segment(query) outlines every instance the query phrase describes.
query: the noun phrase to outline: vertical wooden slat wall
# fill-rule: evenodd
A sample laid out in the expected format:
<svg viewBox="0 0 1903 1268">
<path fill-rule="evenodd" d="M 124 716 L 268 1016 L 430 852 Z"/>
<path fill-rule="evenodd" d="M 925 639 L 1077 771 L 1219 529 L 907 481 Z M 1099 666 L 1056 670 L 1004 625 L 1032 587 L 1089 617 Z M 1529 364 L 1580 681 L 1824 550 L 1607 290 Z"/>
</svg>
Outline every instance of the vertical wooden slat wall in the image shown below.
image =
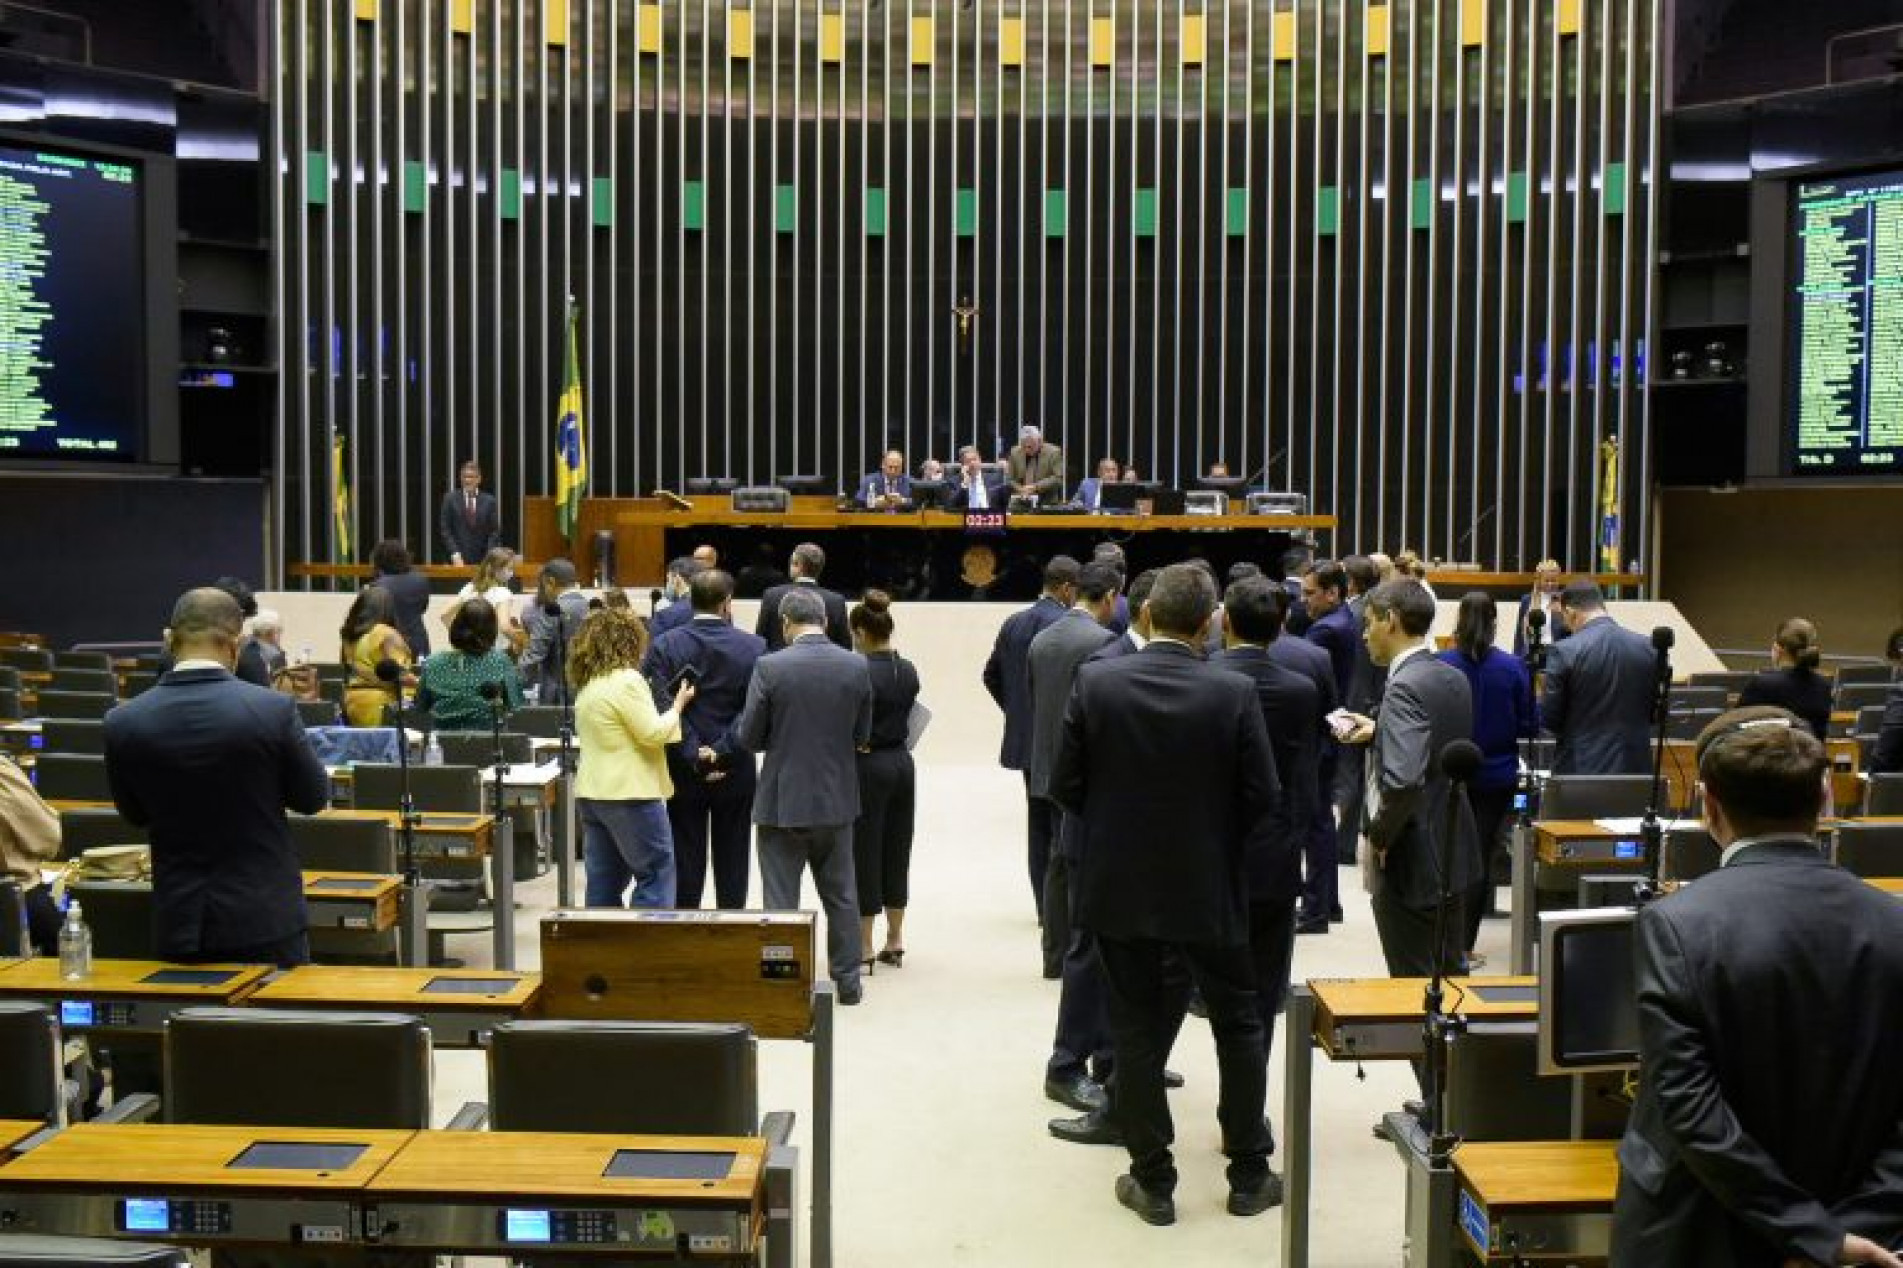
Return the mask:
<svg viewBox="0 0 1903 1268">
<path fill-rule="evenodd" d="M 629 497 L 704 474 L 763 484 L 782 474 L 820 473 L 845 488 L 889 446 L 947 459 L 965 442 L 992 453 L 1032 421 L 1066 450 L 1073 483 L 1108 454 L 1185 485 L 1214 461 L 1339 515 L 1338 550 L 1399 549 L 1517 569 L 1549 554 L 1578 569 L 1599 562 L 1602 442 L 1618 438 L 1624 559 L 1643 558 L 1650 445 L 1641 374 L 1651 309 L 1657 66 L 1654 0 L 1248 0 L 290 0 L 277 8 L 283 385 L 274 535 L 287 560 L 331 557 L 331 437 L 346 436 L 357 543 L 394 535 L 440 560 L 433 516 L 460 459 L 481 461 L 515 531 L 522 497 L 550 493 L 566 303 L 578 304 L 593 494 Z"/>
</svg>

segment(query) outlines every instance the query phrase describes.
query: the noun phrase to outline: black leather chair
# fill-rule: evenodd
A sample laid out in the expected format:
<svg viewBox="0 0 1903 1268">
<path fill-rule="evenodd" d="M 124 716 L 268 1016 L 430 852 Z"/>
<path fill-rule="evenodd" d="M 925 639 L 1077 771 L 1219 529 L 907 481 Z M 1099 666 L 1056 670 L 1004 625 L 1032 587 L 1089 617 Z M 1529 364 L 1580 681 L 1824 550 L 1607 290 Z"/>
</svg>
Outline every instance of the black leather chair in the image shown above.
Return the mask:
<svg viewBox="0 0 1903 1268">
<path fill-rule="evenodd" d="M 22 717 L 22 711 L 19 690 L 15 687 L 0 686 L 0 719 L 16 720 Z"/>
<path fill-rule="evenodd" d="M 1733 694 L 1726 686 L 1715 684 L 1696 684 L 1685 686 L 1674 686 L 1670 699 L 1671 711 L 1676 712 L 1699 710 L 1712 710 L 1723 712 L 1728 706 Z"/>
<path fill-rule="evenodd" d="M 1667 715 L 1666 734 L 1667 740 L 1684 741 L 1695 741 L 1710 724 L 1724 713 L 1724 708 L 1708 708 L 1681 710 L 1676 707 Z"/>
<path fill-rule="evenodd" d="M 49 717 L 41 723 L 41 753 L 61 753 L 100 756 L 104 755 L 103 720 Z"/>
<path fill-rule="evenodd" d="M 102 959 L 151 960 L 157 958 L 155 948 L 152 887 L 148 881 L 75 881 L 68 888 L 69 896 L 81 903 L 86 923 L 92 933 L 94 955 Z"/>
<path fill-rule="evenodd" d="M 1884 705 L 1891 689 L 1891 684 L 1887 682 L 1866 682 L 1862 683 L 1839 684 L 1834 692 L 1832 704 L 1832 712 L 1854 712 L 1866 707 Z"/>
<path fill-rule="evenodd" d="M 482 814 L 486 809 L 478 767 L 463 765 L 412 765 L 409 770 L 410 790 L 418 812 Z M 360 809 L 397 810 L 401 802 L 401 768 L 396 764 L 359 763 L 353 766 L 353 804 Z"/>
<path fill-rule="evenodd" d="M 1643 815 L 1651 795 L 1651 777 L 1647 775 L 1553 775 L 1543 785 L 1538 815 L 1541 820 L 1587 820 L 1609 817 L 1627 817 Z"/>
<path fill-rule="evenodd" d="M 52 653 L 52 665 L 55 670 L 68 669 L 100 671 L 111 671 L 113 667 L 111 655 L 107 652 L 86 650 L 57 650 Z"/>
<path fill-rule="evenodd" d="M 47 800 L 92 801 L 110 802 L 112 797 L 104 756 L 64 753 L 43 753 L 35 760 L 34 783 L 41 797 Z"/>
<path fill-rule="evenodd" d="M 6 1233 L 0 1235 L 0 1268 L 190 1268 L 191 1258 L 187 1249 L 150 1243 L 90 1238 Z"/>
<path fill-rule="evenodd" d="M 432 1052 L 429 1028 L 417 1017 L 388 1013 L 325 1012 L 255 1008 L 203 1008 L 177 1011 L 166 1023 L 164 1116 L 168 1122 L 293 1127 L 421 1129 L 430 1127 Z"/>
<path fill-rule="evenodd" d="M 1726 691 L 1728 701 L 1734 699 L 1755 676 L 1751 671 L 1706 671 L 1693 673 L 1688 680 L 1690 687 L 1719 687 Z"/>
<path fill-rule="evenodd" d="M 1885 824 L 1851 821 L 1838 823 L 1835 829 L 1835 857 L 1838 865 L 1858 876 L 1866 878 L 1903 878 L 1903 824 Z"/>
<path fill-rule="evenodd" d="M 130 700 L 144 693 L 156 684 L 160 675 L 157 671 L 139 670 L 129 670 L 123 676 L 122 699 Z"/>
<path fill-rule="evenodd" d="M 510 713 L 505 724 L 509 730 L 525 734 L 531 737 L 551 739 L 559 736 L 563 709 L 556 705 L 526 705 Z"/>
<path fill-rule="evenodd" d="M 315 871 L 337 871 L 389 874 L 397 872 L 399 855 L 396 830 L 385 820 L 293 815 L 288 818 L 289 826 L 303 869 Z"/>
<path fill-rule="evenodd" d="M 24 892 L 19 882 L 11 878 L 0 879 L 0 957 L 23 958 L 32 955 L 26 928 L 27 919 Z"/>
<path fill-rule="evenodd" d="M 110 670 L 55 667 L 47 687 L 54 690 L 82 692 L 101 692 L 116 696 L 118 691 L 118 677 Z"/>
<path fill-rule="evenodd" d="M 1664 839 L 1660 873 L 1664 879 L 1684 881 L 1694 880 L 1718 869 L 1722 851 L 1703 825 L 1681 825 L 1669 828 Z"/>
<path fill-rule="evenodd" d="M 49 650 L 42 648 L 0 647 L 0 664 L 19 671 L 32 672 L 49 672 L 53 667 L 53 655 Z"/>
<path fill-rule="evenodd" d="M 88 849 L 104 846 L 135 844 L 149 845 L 149 830 L 131 824 L 111 807 L 66 808 L 60 812 L 61 836 L 61 859 L 72 859 Z"/>
<path fill-rule="evenodd" d="M 495 736 L 488 731 L 437 731 L 437 736 L 445 763 L 486 767 L 491 765 L 495 750 Z M 501 735 L 504 759 L 510 765 L 527 763 L 533 760 L 532 738 L 528 734 L 517 731 L 504 731 Z"/>
<path fill-rule="evenodd" d="M 298 701 L 295 706 L 302 724 L 306 727 L 343 725 L 338 703 L 327 699 L 315 701 Z"/>
<path fill-rule="evenodd" d="M 1887 772 L 1869 775 L 1864 804 L 1864 815 L 1869 816 L 1903 816 L 1903 772 Z"/>
<path fill-rule="evenodd" d="M 0 1078 L 0 1119 L 42 1121 L 62 1127 L 69 1119 L 68 1091 L 64 1079 L 60 1031 L 55 1014 L 42 1002 L 0 1001 L 0 1069 L 6 1070 L 6 1078 Z"/>
<path fill-rule="evenodd" d="M 1855 685 L 1876 684 L 1887 685 L 1895 680 L 1896 668 L 1886 662 L 1878 663 L 1863 663 L 1842 665 L 1835 671 L 1835 683 L 1838 689 Z"/>
<path fill-rule="evenodd" d="M 500 1024 L 492 1032 L 488 1051 L 491 1125 L 495 1130 L 703 1135 L 746 1135 L 758 1132 L 757 1041 L 750 1027 L 738 1024 L 650 1023 L 591 1021 L 519 1021 Z"/>
<path fill-rule="evenodd" d="M 49 688 L 40 691 L 37 696 L 36 713 L 43 718 L 65 718 L 102 719 L 118 702 L 116 696 L 110 693 L 93 691 L 67 691 Z"/>
</svg>

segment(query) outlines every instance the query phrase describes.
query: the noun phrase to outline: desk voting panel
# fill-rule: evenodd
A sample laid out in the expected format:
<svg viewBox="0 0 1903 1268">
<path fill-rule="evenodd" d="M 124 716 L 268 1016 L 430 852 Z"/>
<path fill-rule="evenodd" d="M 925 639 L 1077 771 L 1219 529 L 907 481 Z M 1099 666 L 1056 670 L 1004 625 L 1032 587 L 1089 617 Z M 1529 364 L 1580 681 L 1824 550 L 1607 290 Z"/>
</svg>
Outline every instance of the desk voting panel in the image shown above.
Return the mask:
<svg viewBox="0 0 1903 1268">
<path fill-rule="evenodd" d="M 1610 1248 L 1612 1211 L 1618 1179 L 1615 1140 L 1467 1143 L 1455 1151 L 1453 1160 L 1459 1183 L 1458 1216 L 1462 1238 L 1483 1263 L 1535 1262 L 1580 1265 L 1605 1263 Z"/>
<path fill-rule="evenodd" d="M 88 977 L 72 982 L 60 977 L 58 959 L 45 957 L 19 961 L 0 970 L 0 998 L 42 1001 L 55 1009 L 67 1034 L 160 1034 L 169 1016 L 178 1009 L 240 1003 L 270 972 L 263 966 L 221 965 L 177 965 L 145 960 L 96 960 Z"/>
</svg>

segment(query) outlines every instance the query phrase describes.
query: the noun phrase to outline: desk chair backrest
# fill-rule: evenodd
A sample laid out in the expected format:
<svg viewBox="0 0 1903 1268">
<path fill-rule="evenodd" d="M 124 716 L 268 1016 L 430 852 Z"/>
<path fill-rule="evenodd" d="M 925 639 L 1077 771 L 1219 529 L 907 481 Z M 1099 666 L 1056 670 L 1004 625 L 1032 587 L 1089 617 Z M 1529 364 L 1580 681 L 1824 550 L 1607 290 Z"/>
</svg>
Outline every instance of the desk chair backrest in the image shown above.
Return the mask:
<svg viewBox="0 0 1903 1268">
<path fill-rule="evenodd" d="M 32 954 L 26 927 L 27 918 L 24 895 L 20 882 L 11 878 L 0 879 L 0 957 L 25 957 Z"/>
<path fill-rule="evenodd" d="M 1554 775 L 1547 780 L 1541 794 L 1539 817 L 1545 820 L 1588 820 L 1606 817 L 1625 817 L 1643 815 L 1650 797 L 1651 781 L 1650 775 Z"/>
<path fill-rule="evenodd" d="M 431 1124 L 431 1043 L 428 1028 L 419 1018 L 400 1014 L 251 1009 L 204 1008 L 180 1010 L 166 1022 L 164 1111 L 168 1122 L 270 1126 L 423 1129 Z"/>
<path fill-rule="evenodd" d="M 1841 665 L 1835 672 L 1835 683 L 1838 688 L 1854 685 L 1869 684 L 1889 684 L 1895 680 L 1896 672 L 1895 667 L 1886 662 L 1873 662 Z"/>
<path fill-rule="evenodd" d="M 1447 1107 L 1450 1129 L 1468 1141 L 1529 1141 L 1566 1139 L 1570 1136 L 1572 1080 L 1541 1077 L 1538 1072 L 1536 1027 L 1530 1024 L 1521 1030 L 1505 1033 L 1468 1031 L 1449 1046 Z"/>
<path fill-rule="evenodd" d="M 100 651 L 66 650 L 55 650 L 52 654 L 52 665 L 55 670 L 66 669 L 109 671 L 113 668 L 111 653 Z"/>
<path fill-rule="evenodd" d="M 397 841 L 395 829 L 386 821 L 320 816 L 293 816 L 289 818 L 290 830 L 302 867 L 310 871 L 338 871 L 390 874 L 397 872 Z"/>
<path fill-rule="evenodd" d="M 1675 706 L 1666 719 L 1666 736 L 1668 740 L 1695 741 L 1711 722 L 1723 714 L 1724 708 L 1706 708 L 1682 710 Z"/>
<path fill-rule="evenodd" d="M 1853 712 L 1869 706 L 1879 706 L 1884 705 L 1892 686 L 1887 682 L 1839 684 L 1833 696 L 1832 707 L 1833 712 Z"/>
<path fill-rule="evenodd" d="M 490 1120 L 493 1130 L 703 1135 L 751 1135 L 759 1130 L 756 1039 L 749 1027 L 737 1024 L 661 1023 L 571 1021 L 519 1021 L 499 1024 L 491 1033 L 489 1051 Z"/>
<path fill-rule="evenodd" d="M 487 732 L 460 732 L 438 731 L 437 735 L 445 763 L 489 767 L 493 761 L 495 746 L 493 733 Z M 532 738 L 523 732 L 504 731 L 501 735 L 504 759 L 510 765 L 527 763 L 533 760 Z"/>
<path fill-rule="evenodd" d="M 409 774 L 412 797 L 418 812 L 457 813 L 482 813 L 485 809 L 478 767 L 462 765 L 411 765 Z M 401 767 L 396 764 L 359 763 L 353 767 L 353 804 L 360 809 L 397 810 L 401 802 Z"/>
<path fill-rule="evenodd" d="M 302 724 L 307 727 L 343 725 L 343 721 L 337 702 L 327 699 L 313 701 L 297 701 L 295 706 Z"/>
<path fill-rule="evenodd" d="M 157 671 L 145 670 L 129 670 L 123 676 L 122 699 L 129 700 L 138 696 L 155 686 L 160 675 Z"/>
<path fill-rule="evenodd" d="M 111 801 L 112 797 L 106 769 L 106 758 L 96 755 L 44 752 L 35 760 L 34 783 L 41 797 L 46 800 Z"/>
<path fill-rule="evenodd" d="M 21 685 L 20 670 L 10 665 L 0 665 L 0 688 L 4 688 L 18 690 Z"/>
<path fill-rule="evenodd" d="M 1670 699 L 1671 710 L 1675 713 L 1697 710 L 1715 710 L 1721 712 L 1725 710 L 1733 693 L 1723 685 L 1674 686 Z"/>
<path fill-rule="evenodd" d="M 41 753 L 61 753 L 100 756 L 104 754 L 103 721 L 95 719 L 51 718 L 43 720 L 41 729 Z"/>
<path fill-rule="evenodd" d="M 92 932 L 94 956 L 101 959 L 151 960 L 156 958 L 155 946 L 152 889 L 149 882 L 119 881 L 75 881 L 68 887 L 68 895 L 82 903 L 85 922 Z"/>
<path fill-rule="evenodd" d="M 149 1243 L 54 1235 L 0 1233 L 0 1268 L 191 1268 L 191 1255 L 186 1249 Z"/>
<path fill-rule="evenodd" d="M 72 859 L 91 848 L 119 845 L 149 845 L 149 832 L 128 822 L 112 807 L 65 808 L 60 812 L 61 840 L 60 859 Z"/>
<path fill-rule="evenodd" d="M 0 719 L 9 720 L 18 720 L 22 715 L 19 690 L 15 687 L 0 686 Z"/>
<path fill-rule="evenodd" d="M 83 692 L 99 692 L 118 695 L 118 677 L 110 670 L 67 668 L 56 668 L 52 672 L 48 687 L 53 690 Z"/>
<path fill-rule="evenodd" d="M 1866 705 L 1857 710 L 1852 732 L 1856 737 L 1874 737 L 1880 734 L 1882 718 L 1886 708 L 1885 704 Z"/>
<path fill-rule="evenodd" d="M 38 672 L 49 672 L 53 667 L 53 654 L 45 648 L 0 647 L 0 665 L 5 665 L 21 671 Z"/>
<path fill-rule="evenodd" d="M 552 739 L 559 736 L 563 709 L 556 705 L 527 705 L 512 712 L 504 722 L 508 730 L 521 733 L 531 737 Z"/>
<path fill-rule="evenodd" d="M 36 711 L 42 718 L 65 718 L 102 719 L 118 702 L 113 693 L 98 691 L 72 691 L 49 688 L 38 692 Z"/>
<path fill-rule="evenodd" d="M 1835 831 L 1835 855 L 1838 865 L 1858 876 L 1866 878 L 1903 878 L 1903 823 L 1872 823 L 1847 821 L 1838 824 Z"/>
<path fill-rule="evenodd" d="M 1736 698 L 1755 675 L 1748 671 L 1706 671 L 1693 673 L 1688 680 L 1690 687 L 1717 687 L 1726 690 L 1728 699 Z M 1674 695 L 1678 694 L 1675 688 Z"/>
<path fill-rule="evenodd" d="M 1667 880 L 1693 880 L 1719 869 L 1722 851 L 1703 825 L 1683 825 L 1670 828 L 1664 839 L 1660 874 Z"/>
<path fill-rule="evenodd" d="M 0 1070 L 6 1071 L 6 1078 L 0 1078 L 0 1118 L 41 1121 L 62 1127 L 67 1122 L 60 1031 L 54 1013 L 42 1002 L 0 1001 Z"/>
<path fill-rule="evenodd" d="M 1903 772 L 1887 772 L 1869 775 L 1863 811 L 1866 816 L 1894 816 L 1903 815 Z"/>
</svg>

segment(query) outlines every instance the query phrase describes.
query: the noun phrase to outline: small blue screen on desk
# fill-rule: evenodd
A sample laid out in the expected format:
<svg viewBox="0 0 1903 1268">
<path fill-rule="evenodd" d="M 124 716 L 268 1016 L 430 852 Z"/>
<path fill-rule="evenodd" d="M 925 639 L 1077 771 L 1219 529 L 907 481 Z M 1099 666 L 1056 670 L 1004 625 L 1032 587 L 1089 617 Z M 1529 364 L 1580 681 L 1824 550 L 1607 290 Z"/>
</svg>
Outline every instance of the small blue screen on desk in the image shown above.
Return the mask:
<svg viewBox="0 0 1903 1268">
<path fill-rule="evenodd" d="M 147 1199 L 127 1198 L 124 1204 L 124 1229 L 128 1232 L 161 1233 L 170 1231 L 170 1214 L 169 1201 L 165 1199 Z"/>
<path fill-rule="evenodd" d="M 1643 842 L 1627 840 L 1615 842 L 1615 858 L 1622 860 L 1636 860 L 1641 858 L 1643 853 Z"/>
<path fill-rule="evenodd" d="M 63 1026 L 89 1026 L 94 1024 L 94 1004 L 89 1001 L 60 1001 L 60 1021 Z"/>
<path fill-rule="evenodd" d="M 548 1243 L 552 1240 L 551 1213 L 547 1210 L 504 1209 L 504 1240 L 511 1243 Z"/>
</svg>

